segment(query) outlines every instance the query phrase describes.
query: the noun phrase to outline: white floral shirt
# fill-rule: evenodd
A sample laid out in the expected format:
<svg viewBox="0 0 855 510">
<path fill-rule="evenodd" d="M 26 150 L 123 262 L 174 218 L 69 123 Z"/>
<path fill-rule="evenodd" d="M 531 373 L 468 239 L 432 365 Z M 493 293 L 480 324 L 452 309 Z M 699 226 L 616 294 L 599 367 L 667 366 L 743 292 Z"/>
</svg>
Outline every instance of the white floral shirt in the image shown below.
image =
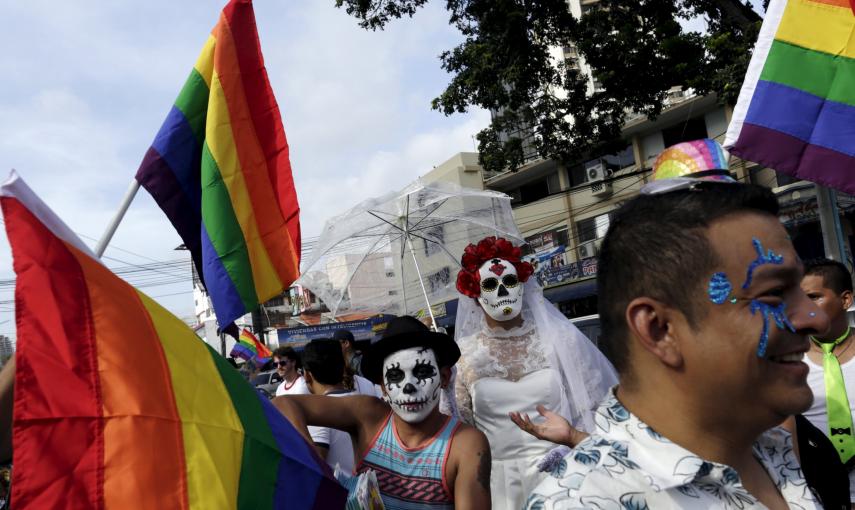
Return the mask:
<svg viewBox="0 0 855 510">
<path fill-rule="evenodd" d="M 595 417 L 597 431 L 574 449 L 558 463 L 548 478 L 539 484 L 529 497 L 526 506 L 527 510 L 599 509 L 604 510 L 683 509 L 753 509 L 767 508 L 744 488 L 737 472 L 729 466 L 705 460 L 660 435 L 628 411 L 616 398 L 613 389 L 600 406 Z M 790 433 L 777 427 L 761 435 L 754 445 L 754 455 L 765 467 L 791 509 L 822 509 L 821 504 L 807 485 L 792 447 Z"/>
</svg>

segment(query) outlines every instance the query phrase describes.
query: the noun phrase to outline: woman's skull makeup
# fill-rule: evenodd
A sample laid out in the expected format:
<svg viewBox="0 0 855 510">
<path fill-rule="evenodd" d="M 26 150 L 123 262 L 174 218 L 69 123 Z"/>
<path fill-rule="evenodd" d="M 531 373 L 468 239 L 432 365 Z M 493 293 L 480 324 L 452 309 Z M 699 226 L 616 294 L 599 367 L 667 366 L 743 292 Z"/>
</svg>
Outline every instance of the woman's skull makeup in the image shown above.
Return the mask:
<svg viewBox="0 0 855 510">
<path fill-rule="evenodd" d="M 479 269 L 479 275 L 481 290 L 478 300 L 485 312 L 493 319 L 499 321 L 505 321 L 512 320 L 520 314 L 522 308 L 523 286 L 519 280 L 517 271 L 514 265 L 507 260 L 495 258 L 487 261 Z"/>
<path fill-rule="evenodd" d="M 409 423 L 417 423 L 423 421 L 440 401 L 440 378 L 439 367 L 433 349 L 422 347 L 414 347 L 394 352 L 385 358 L 383 366 L 383 381 L 388 397 L 388 401 L 394 411 L 400 418 Z"/>
</svg>

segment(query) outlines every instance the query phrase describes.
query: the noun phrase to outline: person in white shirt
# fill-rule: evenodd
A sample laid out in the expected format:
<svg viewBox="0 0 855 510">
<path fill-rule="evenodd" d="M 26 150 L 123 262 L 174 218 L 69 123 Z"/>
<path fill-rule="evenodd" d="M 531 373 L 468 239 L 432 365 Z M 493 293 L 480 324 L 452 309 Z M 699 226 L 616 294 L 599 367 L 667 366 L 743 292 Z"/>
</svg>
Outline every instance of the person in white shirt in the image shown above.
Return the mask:
<svg viewBox="0 0 855 510">
<path fill-rule="evenodd" d="M 330 339 L 316 339 L 307 344 L 303 352 L 302 359 L 306 384 L 311 394 L 338 397 L 357 395 L 357 393 L 346 389 L 343 384 L 343 379 L 345 363 L 338 341 Z M 309 426 L 308 430 L 319 454 L 333 470 L 337 466 L 346 473 L 352 475 L 355 467 L 353 446 L 349 433 L 332 428 L 326 427 Z"/>
<path fill-rule="evenodd" d="M 779 203 L 770 190 L 758 186 L 687 179 L 662 194 L 644 193 L 624 204 L 614 215 L 599 254 L 598 291 L 603 344 L 621 378 L 596 412 L 594 432 L 552 466 L 551 475 L 530 494 L 527 509 L 552 510 L 562 508 L 747 509 L 823 508 L 801 472 L 789 432 L 775 425 L 808 409 L 814 397 L 807 383 L 808 367 L 801 361 L 810 344 L 808 337 L 828 330 L 828 318 L 800 288 L 803 267 L 777 215 Z"/>
<path fill-rule="evenodd" d="M 273 357 L 277 372 L 283 381 L 276 389 L 275 396 L 309 394 L 310 392 L 303 378 L 298 369 L 299 367 L 300 357 L 294 349 L 288 346 L 281 346 L 274 351 Z"/>
<path fill-rule="evenodd" d="M 849 471 L 849 486 L 850 504 L 855 503 L 855 458 L 851 449 L 843 447 L 843 441 L 853 441 L 852 418 L 855 413 L 855 350 L 852 346 L 855 341 L 855 332 L 850 328 L 847 310 L 853 303 L 853 289 L 852 276 L 844 264 L 832 260 L 820 259 L 806 262 L 805 276 L 800 286 L 815 304 L 828 315 L 831 325 L 829 330 L 813 337 L 806 359 L 809 368 L 808 383 L 814 392 L 814 403 L 802 415 L 828 436 Z M 838 365 L 843 382 L 835 398 L 848 406 L 841 406 L 841 410 L 848 408 L 848 416 L 842 416 L 843 424 L 833 425 L 829 423 L 828 394 L 828 383 L 835 387 L 834 381 L 826 380 L 824 346 L 833 357 L 830 361 Z"/>
</svg>

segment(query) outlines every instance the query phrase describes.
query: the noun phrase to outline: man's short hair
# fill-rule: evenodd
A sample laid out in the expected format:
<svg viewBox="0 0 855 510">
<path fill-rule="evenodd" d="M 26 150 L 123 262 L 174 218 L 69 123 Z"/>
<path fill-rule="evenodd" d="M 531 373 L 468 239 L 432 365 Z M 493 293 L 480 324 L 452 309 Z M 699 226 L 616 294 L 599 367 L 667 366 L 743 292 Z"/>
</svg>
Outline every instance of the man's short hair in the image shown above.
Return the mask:
<svg viewBox="0 0 855 510">
<path fill-rule="evenodd" d="M 333 339 L 316 339 L 307 344 L 304 349 L 302 358 L 305 370 L 312 374 L 313 378 L 322 384 L 329 385 L 336 385 L 341 383 L 343 379 L 345 362 L 339 342 Z"/>
<path fill-rule="evenodd" d="M 286 358 L 293 360 L 296 364 L 299 368 L 301 364 L 300 360 L 300 356 L 292 347 L 288 346 L 280 346 L 273 351 L 273 356 L 281 359 Z"/>
<path fill-rule="evenodd" d="M 352 345 L 354 342 L 354 336 L 350 331 L 345 329 L 335 331 L 333 335 L 333 339 L 340 342 L 350 342 Z"/>
<path fill-rule="evenodd" d="M 853 292 L 852 276 L 849 270 L 843 263 L 829 259 L 821 258 L 809 260 L 805 264 L 805 276 L 813 275 L 822 277 L 823 282 L 823 286 L 832 290 L 837 294 L 841 294 L 846 291 Z"/>
<path fill-rule="evenodd" d="M 601 246 L 598 263 L 598 306 L 602 327 L 601 343 L 617 370 L 627 376 L 629 332 L 625 317 L 627 306 L 634 299 L 645 295 L 680 310 L 694 329 L 702 316 L 702 302 L 706 295 L 704 288 L 719 260 L 707 237 L 706 230 L 712 222 L 728 214 L 743 211 L 778 215 L 778 201 L 770 190 L 756 185 L 715 183 L 698 183 L 694 188 L 658 194 L 637 196 L 619 208 L 611 219 L 609 229 Z"/>
</svg>

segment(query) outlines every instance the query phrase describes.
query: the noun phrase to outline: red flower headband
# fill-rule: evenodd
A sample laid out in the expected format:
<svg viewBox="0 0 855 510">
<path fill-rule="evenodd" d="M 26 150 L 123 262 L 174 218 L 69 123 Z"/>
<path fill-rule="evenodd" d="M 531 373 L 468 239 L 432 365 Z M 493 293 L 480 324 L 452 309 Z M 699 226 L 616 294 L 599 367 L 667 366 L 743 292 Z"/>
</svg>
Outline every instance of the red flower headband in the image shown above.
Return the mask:
<svg viewBox="0 0 855 510">
<path fill-rule="evenodd" d="M 533 272 L 533 268 L 530 263 L 521 261 L 521 249 L 505 239 L 491 236 L 480 240 L 477 245 L 469 244 L 465 249 L 461 260 L 462 268 L 458 273 L 456 285 L 459 292 L 474 299 L 478 298 L 481 294 L 479 269 L 484 262 L 494 258 L 504 259 L 512 263 L 517 271 L 519 282 L 526 282 Z"/>
</svg>

